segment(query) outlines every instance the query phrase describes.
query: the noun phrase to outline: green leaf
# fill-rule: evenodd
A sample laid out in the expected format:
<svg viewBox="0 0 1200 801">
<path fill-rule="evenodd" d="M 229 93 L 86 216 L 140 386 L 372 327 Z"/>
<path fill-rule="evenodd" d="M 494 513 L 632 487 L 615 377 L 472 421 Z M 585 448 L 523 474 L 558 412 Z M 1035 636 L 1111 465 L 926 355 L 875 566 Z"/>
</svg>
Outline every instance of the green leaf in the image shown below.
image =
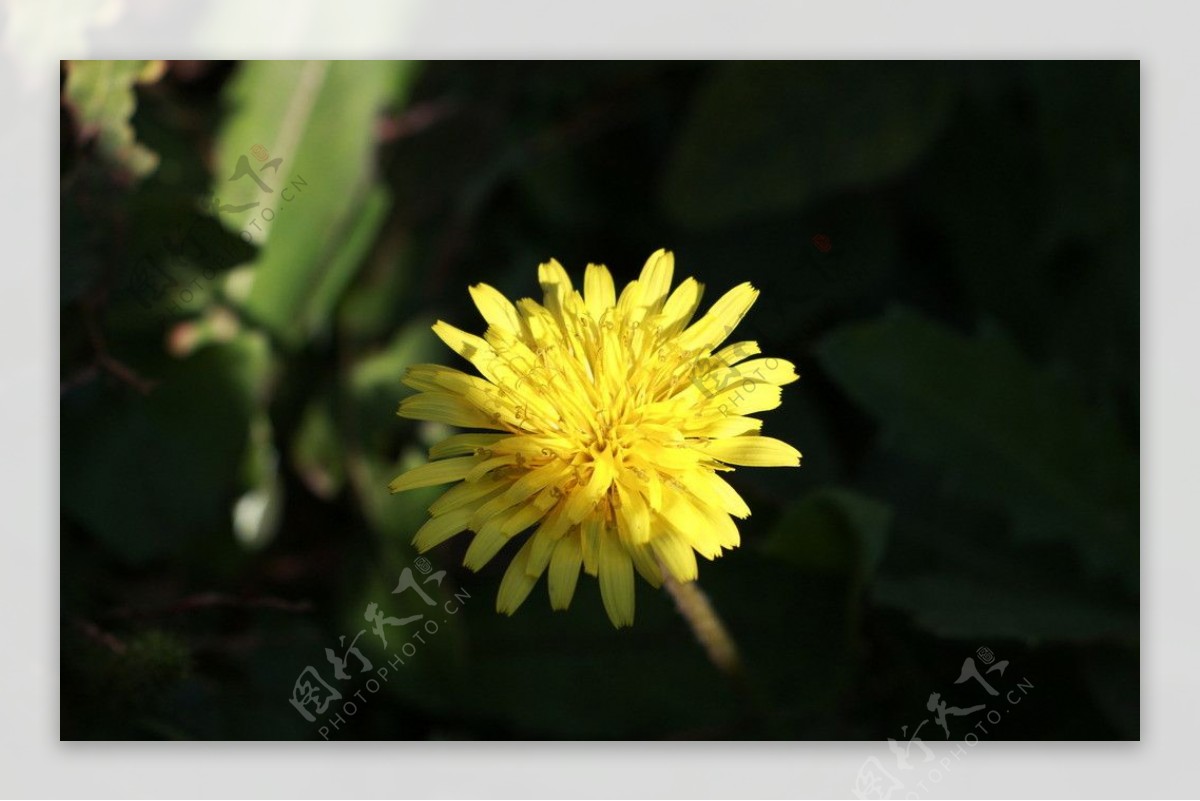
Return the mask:
<svg viewBox="0 0 1200 801">
<path fill-rule="evenodd" d="M 875 601 L 913 614 L 918 625 L 939 637 L 970 639 L 982 637 L 1004 638 L 1031 643 L 1046 641 L 1086 642 L 1104 638 L 1136 638 L 1138 621 L 1136 612 L 1050 581 L 1031 578 L 1021 570 L 1008 575 L 993 572 L 989 576 L 933 574 L 894 579 L 879 579 L 874 588 Z"/>
<path fill-rule="evenodd" d="M 430 430 L 430 424 L 417 424 L 397 418 L 396 413 L 400 399 L 412 391 L 400 383 L 405 371 L 412 364 L 431 360 L 439 349 L 428 319 L 418 318 L 397 333 L 386 348 L 356 361 L 342 378 L 345 405 L 349 412 L 346 458 L 347 474 L 365 516 L 374 530 L 387 539 L 399 539 L 406 543 L 428 517 L 427 508 L 443 489 L 435 487 L 394 494 L 388 490 L 388 483 L 403 471 L 427 461 L 427 453 L 409 440 L 397 459 L 396 446 L 406 432 L 423 431 L 436 435 L 423 438 L 426 447 L 449 431 L 439 434 Z"/>
<path fill-rule="evenodd" d="M 415 551 L 405 543 L 393 540 L 382 543 L 373 564 L 356 574 L 354 588 L 340 613 L 343 630 L 351 632 L 366 628 L 358 646 L 377 667 L 390 664 L 395 676 L 383 685 L 385 693 L 400 699 L 406 706 L 428 712 L 432 710 L 443 712 L 452 705 L 462 683 L 471 681 L 470 655 L 466 646 L 464 607 L 484 607 L 484 602 L 469 588 L 460 586 L 455 580 L 454 565 L 432 552 L 425 558 L 427 573 L 417 568 Z M 409 570 L 416 584 L 432 604 L 411 588 L 396 593 L 404 569 Z M 393 620 L 380 626 L 386 645 L 374 629 L 374 613 Z M 371 604 L 376 605 L 370 616 L 366 614 Z M 442 570 L 447 574 L 438 581 L 436 577 Z"/>
<path fill-rule="evenodd" d="M 247 446 L 243 459 L 242 469 L 246 490 L 233 505 L 233 530 L 238 542 L 248 550 L 261 550 L 272 542 L 281 524 L 285 497 L 283 481 L 279 472 L 279 455 L 274 443 L 275 438 L 269 415 L 261 408 L 251 421 Z"/>
<path fill-rule="evenodd" d="M 359 267 L 386 214 L 389 199 L 375 177 L 376 119 L 385 108 L 403 98 L 413 74 L 413 64 L 402 62 L 251 62 L 244 64 L 226 93 L 232 110 L 221 129 L 216 146 L 218 173 L 213 184 L 225 225 L 262 245 L 244 310 L 290 346 L 297 346 L 327 325 L 331 311 Z"/>
<path fill-rule="evenodd" d="M 110 397 L 99 385 L 63 398 L 62 439 L 71 446 L 71 456 L 62 465 L 62 503 L 65 513 L 76 520 L 125 562 L 138 564 L 175 552 L 196 537 L 230 535 L 232 498 L 240 491 L 242 459 L 248 442 L 249 423 L 269 358 L 262 338 L 246 336 L 228 344 L 204 348 L 186 360 L 172 363 L 148 396 L 135 395 L 124 386 Z"/>
<path fill-rule="evenodd" d="M 393 229 L 388 232 L 386 242 L 376 249 L 366 265 L 347 290 L 337 309 L 338 336 L 350 343 L 375 343 L 395 330 L 397 320 L 406 319 L 411 315 L 409 308 L 414 294 L 410 291 L 412 267 L 416 259 L 411 237 L 403 230 Z"/>
<path fill-rule="evenodd" d="M 291 455 L 293 465 L 300 478 L 314 495 L 325 500 L 331 500 L 342 488 L 345 478 L 343 446 L 328 397 L 321 397 L 310 402 L 305 410 L 298 429 L 292 440 Z"/>
<path fill-rule="evenodd" d="M 1020 539 L 1070 542 L 1093 574 L 1119 576 L 1130 589 L 1137 582 L 1137 463 L 1113 422 L 999 340 L 967 339 L 910 311 L 898 310 L 876 321 L 845 327 L 828 336 L 818 347 L 821 363 L 853 401 L 877 419 L 891 448 L 941 469 L 944 479 L 972 497 L 1009 512 Z"/>
<path fill-rule="evenodd" d="M 569 611 L 550 610 L 544 576 L 516 614 L 510 617 L 495 612 L 495 597 L 505 566 L 521 543 L 512 542 L 482 572 L 463 574 L 460 584 L 470 595 L 458 615 L 468 637 L 458 665 L 433 673 L 413 662 L 412 682 L 396 686 L 410 703 L 438 714 L 504 724 L 515 737 L 542 738 L 812 736 L 836 726 L 840 694 L 849 683 L 843 607 L 830 601 L 831 583 L 818 577 L 798 586 L 793 571 L 747 548 L 701 566 L 701 584 L 738 644 L 748 674 L 746 686 L 730 681 L 713 666 L 667 594 L 637 581 L 636 626 L 615 630 L 604 612 L 596 579 L 582 574 Z M 670 677 L 671 691 L 666 693 L 652 675 Z M 437 566 L 445 563 L 447 555 L 436 550 L 428 554 Z"/>
<path fill-rule="evenodd" d="M 938 470 L 877 448 L 862 466 L 862 481 L 875 494 L 886 494 L 894 511 L 887 552 L 874 582 L 873 602 L 911 614 L 914 625 L 943 637 L 1000 637 L 1031 642 L 1081 642 L 1117 638 L 1127 641 L 1137 638 L 1136 602 L 1100 582 L 1089 580 L 1072 548 L 1063 544 L 1013 544 L 1006 515 L 956 493 Z"/>
<path fill-rule="evenodd" d="M 917 62 L 889 64 L 886 71 L 869 62 L 732 62 L 719 65 L 696 99 L 665 177 L 663 199 L 668 213 L 683 224 L 696 227 L 718 225 L 754 216 L 800 208 L 824 193 L 864 186 L 893 178 L 907 168 L 929 148 L 945 125 L 954 95 L 946 70 Z"/>
<path fill-rule="evenodd" d="M 152 172 L 159 164 L 159 157 L 137 141 L 130 121 L 137 105 L 134 85 L 156 82 L 164 70 L 164 61 L 117 60 L 113 61 L 66 61 L 67 76 L 63 92 L 64 101 L 73 111 L 82 141 L 94 140 L 102 157 L 134 178 L 141 178 Z"/>
<path fill-rule="evenodd" d="M 821 488 L 810 493 L 786 509 L 763 543 L 762 550 L 769 555 L 782 559 L 806 570 L 846 572 L 867 577 L 873 575 L 882 558 L 886 544 L 892 512 L 887 505 L 857 492 L 839 488 Z"/>
<path fill-rule="evenodd" d="M 988 94 L 965 97 L 940 145 L 915 185 L 911 203 L 919 215 L 929 220 L 934 229 L 926 236 L 931 246 L 944 250 L 952 272 L 942 272 L 936 279 L 954 288 L 967 305 L 999 320 L 1011 335 L 1025 345 L 1042 342 L 1046 328 L 1062 308 L 1052 283 L 1054 274 L 1046 265 L 1051 249 L 1049 227 L 1050 209 L 1046 204 L 1046 178 L 1031 130 L 1014 135 L 1013 110 Z"/>
</svg>

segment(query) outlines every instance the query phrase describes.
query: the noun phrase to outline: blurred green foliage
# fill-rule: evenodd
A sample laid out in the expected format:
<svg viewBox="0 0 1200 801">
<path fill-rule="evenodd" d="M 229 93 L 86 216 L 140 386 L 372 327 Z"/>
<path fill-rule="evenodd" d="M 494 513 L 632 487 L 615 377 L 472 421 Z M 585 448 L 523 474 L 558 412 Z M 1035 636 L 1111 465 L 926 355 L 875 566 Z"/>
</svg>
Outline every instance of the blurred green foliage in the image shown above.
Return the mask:
<svg viewBox="0 0 1200 801">
<path fill-rule="evenodd" d="M 160 78 L 164 66 L 162 61 L 84 61 L 66 62 L 66 75 L 62 92 L 64 101 L 75 116 L 75 130 L 78 141 L 93 141 L 97 152 L 110 166 L 128 178 L 141 178 L 158 167 L 159 159 L 155 153 L 136 141 L 136 135 L 130 121 L 136 106 L 135 85 L 155 82 Z"/>
<path fill-rule="evenodd" d="M 955 681 L 964 660 L 986 646 L 1038 689 L 996 736 L 1006 739 L 1106 739 L 1138 737 L 1139 449 L 1138 68 L 1136 62 L 556 63 L 68 62 L 63 72 L 61 236 L 61 730 L 63 738 L 739 738 L 884 739 L 925 718 L 928 694 L 979 702 Z M 606 262 L 623 283 L 661 246 L 715 295 L 746 279 L 765 290 L 737 335 L 797 364 L 802 376 L 764 426 L 806 454 L 800 471 L 739 469 L 731 479 L 752 507 L 740 549 L 701 567 L 701 583 L 744 652 L 746 678 L 734 683 L 714 670 L 665 595 L 640 584 L 636 626 L 614 631 L 587 576 L 569 613 L 552 613 L 540 587 L 512 619 L 493 612 L 506 553 L 477 575 L 459 567 L 466 542 L 452 541 L 427 555 L 441 582 L 420 585 L 436 607 L 395 586 L 418 562 L 408 542 L 438 489 L 390 495 L 386 484 L 447 431 L 394 417 L 407 364 L 457 361 L 428 330 L 435 318 L 482 331 L 465 287 L 486 280 L 512 297 L 536 295 L 536 264 L 555 256 L 577 277 L 587 261 Z M 335 730 L 325 715 L 310 723 L 288 702 L 308 665 L 358 706 Z M 390 627 L 385 650 L 366 612 L 370 603 L 387 618 L 423 615 L 424 642 Z M 350 655 L 342 682 L 324 653 L 343 654 L 357 632 L 369 673 Z M 369 684 L 408 641 L 414 651 L 372 690 Z"/>
</svg>

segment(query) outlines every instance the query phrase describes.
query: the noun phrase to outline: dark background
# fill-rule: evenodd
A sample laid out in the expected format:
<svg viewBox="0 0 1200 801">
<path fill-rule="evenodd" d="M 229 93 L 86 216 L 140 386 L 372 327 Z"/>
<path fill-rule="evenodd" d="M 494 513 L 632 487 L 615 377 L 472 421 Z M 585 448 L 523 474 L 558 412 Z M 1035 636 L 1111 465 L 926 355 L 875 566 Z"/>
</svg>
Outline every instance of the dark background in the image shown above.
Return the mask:
<svg viewBox="0 0 1200 801">
<path fill-rule="evenodd" d="M 310 664 L 357 706 L 331 738 L 898 738 L 944 739 L 925 704 L 931 693 L 963 709 L 985 703 L 1004 719 L 979 730 L 985 711 L 947 719 L 952 739 L 1129 739 L 1138 737 L 1139 75 L 1138 63 L 299 63 L 64 63 L 61 153 L 61 734 L 62 738 L 309 739 L 321 736 L 288 702 L 299 674 Z M 481 333 L 466 287 L 487 280 L 513 298 L 538 295 L 536 264 L 555 256 L 580 283 L 586 262 L 606 263 L 623 284 L 659 246 L 675 251 L 677 280 L 692 274 L 707 286 L 706 302 L 746 279 L 764 292 L 736 335 L 796 364 L 801 375 L 763 429 L 804 452 L 800 470 L 740 468 L 730 480 L 751 506 L 740 549 L 700 568 L 700 582 L 743 650 L 747 679 L 733 682 L 713 669 L 664 594 L 639 582 L 635 627 L 613 631 L 592 578 L 583 575 L 570 612 L 551 614 L 542 583 L 513 618 L 496 615 L 493 602 L 509 549 L 478 575 L 460 567 L 466 536 L 434 549 L 427 558 L 449 574 L 437 599 L 471 596 L 374 694 L 361 673 L 338 683 L 323 652 L 367 627 L 359 644 L 376 669 L 390 659 L 362 619 L 367 602 L 398 618 L 423 609 L 390 590 L 416 556 L 408 544 L 438 488 L 390 496 L 385 485 L 446 431 L 394 417 L 407 363 L 461 363 L 428 330 L 435 318 Z M 1009 665 L 986 676 L 1000 696 L 956 678 L 981 647 Z M 237 234 L 270 207 L 266 244 L 245 244 Z M 245 213 L 214 211 L 212 197 L 261 205 Z M 272 192 L 236 175 L 241 156 Z M 253 146 L 284 161 L 267 170 Z"/>
</svg>

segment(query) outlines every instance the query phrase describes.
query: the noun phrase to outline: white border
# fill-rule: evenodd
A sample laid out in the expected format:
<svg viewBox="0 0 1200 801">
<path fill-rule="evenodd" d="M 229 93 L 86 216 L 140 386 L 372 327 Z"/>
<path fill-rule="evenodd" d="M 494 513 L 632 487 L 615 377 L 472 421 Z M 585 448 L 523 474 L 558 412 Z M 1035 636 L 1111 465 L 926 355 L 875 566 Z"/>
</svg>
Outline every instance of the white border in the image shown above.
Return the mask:
<svg viewBox="0 0 1200 801">
<path fill-rule="evenodd" d="M 57 59 L 65 57 L 142 57 L 657 58 L 930 58 L 1140 58 L 1143 66 L 1143 601 L 1143 742 L 1076 744 L 985 743 L 927 797 L 1194 797 L 1192 727 L 1199 711 L 1197 628 L 1200 509 L 1192 500 L 1200 483 L 1196 416 L 1200 406 L 1195 350 L 1200 334 L 1195 246 L 1200 49 L 1189 4 L 1024 1 L 984 4 L 948 2 L 628 2 L 358 2 L 273 4 L 112 0 L 13 0 L 4 6 L 0 51 L 0 153 L 4 154 L 3 260 L 0 264 L 0 373 L 3 377 L 5 522 L 0 548 L 0 609 L 7 651 L 0 664 L 0 791 L 29 796 L 161 797 L 468 796 L 523 797 L 847 797 L 859 766 L 878 744 L 520 744 L 510 743 L 100 744 L 58 743 L 58 430 Z"/>
</svg>

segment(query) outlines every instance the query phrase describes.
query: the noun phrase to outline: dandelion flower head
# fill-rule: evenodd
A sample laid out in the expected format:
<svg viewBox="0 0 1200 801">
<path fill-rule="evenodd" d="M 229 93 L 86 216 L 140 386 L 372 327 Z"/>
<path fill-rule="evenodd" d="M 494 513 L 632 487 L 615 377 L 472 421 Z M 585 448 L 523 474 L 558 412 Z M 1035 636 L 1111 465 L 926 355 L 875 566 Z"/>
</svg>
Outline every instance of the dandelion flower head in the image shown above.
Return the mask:
<svg viewBox="0 0 1200 801">
<path fill-rule="evenodd" d="M 398 415 L 487 432 L 453 434 L 430 449 L 430 461 L 399 476 L 390 485 L 392 492 L 454 483 L 430 508 L 431 518 L 415 533 L 414 544 L 422 553 L 464 531 L 474 532 L 463 563 L 476 571 L 528 530 L 503 576 L 497 600 L 498 612 L 513 614 L 545 572 L 553 609 L 569 607 L 581 570 L 598 579 L 603 604 L 614 626 L 633 624 L 636 572 L 657 588 L 666 577 L 682 583 L 697 579 L 697 554 L 710 560 L 741 543 L 734 517 L 746 518 L 751 509 L 721 475 L 738 466 L 799 466 L 800 452 L 780 440 L 761 435 L 762 421 L 750 415 L 779 407 L 782 386 L 798 379 L 791 362 L 761 357 L 757 343 L 744 341 L 721 347 L 759 295 L 748 282 L 732 288 L 693 323 L 704 287 L 690 277 L 671 290 L 674 254 L 661 250 L 650 256 L 639 276 L 618 294 L 607 267 L 588 264 L 581 293 L 558 262 L 552 260 L 537 269 L 544 300 L 522 299 L 514 303 L 486 283 L 470 287 L 470 294 L 488 326 L 482 338 L 440 321 L 432 328 L 442 341 L 471 364 L 479 375 L 440 365 L 413 365 L 403 380 L 418 392 L 402 401 Z"/>
</svg>

